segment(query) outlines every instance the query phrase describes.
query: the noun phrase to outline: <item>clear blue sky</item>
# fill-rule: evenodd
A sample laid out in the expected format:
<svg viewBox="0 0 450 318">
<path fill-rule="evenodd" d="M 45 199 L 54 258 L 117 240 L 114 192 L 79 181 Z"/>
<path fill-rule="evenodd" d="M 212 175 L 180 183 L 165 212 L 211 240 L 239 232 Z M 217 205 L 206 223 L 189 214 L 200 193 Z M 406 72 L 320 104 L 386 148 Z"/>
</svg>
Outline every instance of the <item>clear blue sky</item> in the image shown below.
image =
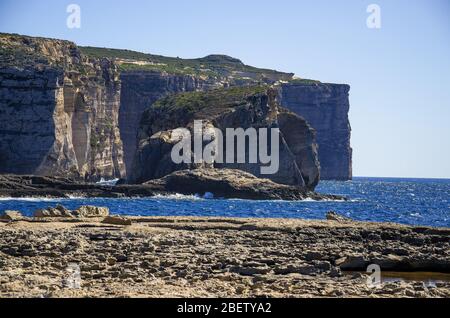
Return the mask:
<svg viewBox="0 0 450 318">
<path fill-rule="evenodd" d="M 0 0 L 0 31 L 72 40 L 81 45 L 121 48 L 187 58 L 204 56 L 213 53 L 227 54 L 239 58 L 248 64 L 295 73 L 299 76 L 329 82 L 350 84 L 351 122 L 353 128 L 352 143 L 354 150 L 354 174 L 358 176 L 450 177 L 450 0 L 340 0 L 298 1 L 230 0 L 152 1 L 74 0 L 70 1 L 32 0 Z M 66 6 L 72 2 L 81 6 L 81 29 L 66 28 Z M 373 2 L 381 7 L 381 29 L 368 29 L 366 8 Z"/>
</svg>

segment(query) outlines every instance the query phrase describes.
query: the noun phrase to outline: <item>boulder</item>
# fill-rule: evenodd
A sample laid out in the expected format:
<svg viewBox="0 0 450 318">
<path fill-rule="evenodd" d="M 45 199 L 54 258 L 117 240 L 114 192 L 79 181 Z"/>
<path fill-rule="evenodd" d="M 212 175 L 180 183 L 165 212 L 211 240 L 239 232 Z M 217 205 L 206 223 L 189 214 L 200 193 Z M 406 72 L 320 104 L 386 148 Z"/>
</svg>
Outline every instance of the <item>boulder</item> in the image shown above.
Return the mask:
<svg viewBox="0 0 450 318">
<path fill-rule="evenodd" d="M 86 206 L 81 206 L 76 210 L 71 213 L 77 217 L 83 218 L 100 217 L 107 217 L 109 214 L 109 209 L 106 207 Z"/>
<path fill-rule="evenodd" d="M 33 216 L 36 217 L 40 218 L 43 217 L 49 217 L 53 216 L 49 210 L 50 209 L 41 209 L 34 211 Z"/>
<path fill-rule="evenodd" d="M 9 210 L 5 210 L 0 216 L 0 220 L 5 221 L 10 221 L 8 222 L 14 221 L 18 221 L 23 219 L 24 218 L 21 213 L 20 211 Z"/>
<path fill-rule="evenodd" d="M 116 216 L 108 216 L 101 222 L 105 224 L 122 225 L 126 226 L 132 224 L 132 221 L 129 219 L 124 217 Z"/>
<path fill-rule="evenodd" d="M 391 254 L 387 254 L 389 255 L 383 255 L 371 259 L 371 263 L 376 264 L 380 266 L 382 270 L 395 270 L 402 269 L 407 270 L 409 266 L 409 265 L 406 258 L 402 256 Z"/>
<path fill-rule="evenodd" d="M 314 265 L 303 263 L 305 264 L 290 264 L 286 266 L 284 265 L 275 266 L 274 271 L 275 274 L 280 275 L 285 275 L 295 273 L 305 275 L 314 275 L 320 271 L 320 269 L 315 267 Z"/>
<path fill-rule="evenodd" d="M 263 275 L 268 273 L 272 270 L 268 266 L 262 267 L 256 267 L 236 266 L 232 266 L 229 270 L 230 272 L 239 274 L 245 276 Z"/>
<path fill-rule="evenodd" d="M 64 207 L 64 206 L 58 204 L 55 208 L 51 207 L 49 207 L 45 209 L 40 209 L 35 211 L 33 215 L 35 217 L 73 217 L 72 212 Z"/>
<path fill-rule="evenodd" d="M 353 222 L 354 221 L 350 218 L 345 217 L 339 214 L 334 211 L 329 211 L 328 213 L 327 211 L 326 218 L 328 220 L 335 221 L 341 223 Z"/>
<path fill-rule="evenodd" d="M 70 210 L 59 204 L 55 207 L 55 210 L 59 212 L 63 216 L 71 217 L 72 215 Z"/>
<path fill-rule="evenodd" d="M 335 265 L 339 267 L 342 270 L 360 270 L 365 271 L 370 262 L 367 258 L 361 255 L 348 255 L 350 256 L 343 257 L 335 261 Z"/>
</svg>

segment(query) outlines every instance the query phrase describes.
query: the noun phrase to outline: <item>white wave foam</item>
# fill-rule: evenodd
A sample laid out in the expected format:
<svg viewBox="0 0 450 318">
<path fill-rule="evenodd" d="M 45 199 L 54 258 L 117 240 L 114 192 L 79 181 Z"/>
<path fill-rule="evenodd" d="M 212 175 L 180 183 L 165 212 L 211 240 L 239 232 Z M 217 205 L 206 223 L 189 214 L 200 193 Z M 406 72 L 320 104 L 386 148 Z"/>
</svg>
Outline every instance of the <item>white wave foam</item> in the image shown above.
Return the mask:
<svg viewBox="0 0 450 318">
<path fill-rule="evenodd" d="M 305 198 L 307 199 L 299 200 L 299 202 L 318 202 L 316 203 L 325 202 L 357 202 L 357 200 L 353 200 L 335 199 L 325 199 L 317 200 L 310 198 Z"/>
<path fill-rule="evenodd" d="M 116 184 L 119 180 L 118 178 L 109 180 L 105 180 L 104 178 L 100 178 L 102 179 L 98 182 L 96 182 L 96 184 L 101 185 L 111 186 L 115 186 Z"/>
<path fill-rule="evenodd" d="M 176 193 L 174 194 L 169 194 L 165 195 L 159 194 L 152 196 L 151 198 L 155 199 L 174 200 L 203 200 L 203 198 L 197 195 L 187 195 Z"/>
<path fill-rule="evenodd" d="M 37 197 L 24 197 L 20 198 L 12 197 L 0 197 L 0 201 L 17 201 L 40 202 L 53 202 L 65 200 L 82 200 L 88 198 L 81 196 L 69 196 L 67 197 L 59 198 Z M 178 193 L 168 194 L 164 195 L 160 194 L 149 197 L 152 199 L 177 200 L 195 200 L 216 199 L 212 193 L 207 193 L 202 196 L 197 194 L 195 195 L 186 195 Z M 294 201 L 284 200 L 260 200 L 266 202 L 309 202 L 316 203 L 335 202 L 357 202 L 361 201 L 356 199 L 348 200 L 334 200 L 330 199 L 320 200 L 315 200 L 311 198 L 307 198 L 303 200 Z M 248 201 L 245 199 L 232 198 L 225 200 L 234 201 Z M 121 198 L 122 200 L 133 199 L 135 198 Z M 108 198 L 101 198 L 104 199 L 110 199 Z M 248 200 L 251 201 L 256 201 L 254 200 Z"/>
<path fill-rule="evenodd" d="M 210 192 L 205 192 L 205 194 L 203 196 L 204 199 L 214 199 L 214 194 Z"/>
<path fill-rule="evenodd" d="M 0 197 L 0 201 L 21 201 L 36 202 L 40 202 L 44 201 L 47 202 L 51 202 L 58 201 L 62 199 L 58 198 L 39 197 Z"/>
</svg>

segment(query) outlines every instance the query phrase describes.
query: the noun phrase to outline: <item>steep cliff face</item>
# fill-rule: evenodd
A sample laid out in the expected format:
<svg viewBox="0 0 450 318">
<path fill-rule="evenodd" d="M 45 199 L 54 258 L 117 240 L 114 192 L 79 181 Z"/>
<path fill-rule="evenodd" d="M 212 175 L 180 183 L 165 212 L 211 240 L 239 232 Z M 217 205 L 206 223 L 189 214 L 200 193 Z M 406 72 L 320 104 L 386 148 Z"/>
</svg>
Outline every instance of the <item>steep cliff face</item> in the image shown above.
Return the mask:
<svg viewBox="0 0 450 318">
<path fill-rule="evenodd" d="M 234 87 L 203 92 L 183 93 L 169 96 L 158 101 L 144 112 L 140 125 L 138 147 L 129 179 L 131 183 L 138 183 L 162 177 L 176 170 L 200 168 L 224 168 L 237 169 L 249 172 L 258 177 L 268 178 L 279 183 L 299 186 L 309 190 L 314 189 L 319 180 L 319 167 L 313 129 L 300 117 L 280 107 L 278 101 L 278 90 L 265 86 L 247 86 L 243 87 Z M 250 163 L 249 158 L 249 141 L 245 147 L 245 163 L 237 163 L 238 150 L 234 152 L 233 162 L 196 162 L 175 164 L 171 158 L 171 150 L 178 141 L 175 129 L 180 128 L 188 128 L 194 135 L 193 126 L 194 120 L 203 120 L 203 132 L 211 135 L 211 141 L 218 138 L 213 128 L 217 128 L 224 133 L 225 138 L 221 142 L 223 153 L 227 152 L 225 139 L 226 128 L 279 128 L 279 170 L 272 174 L 265 174 L 261 172 L 262 162 Z M 270 136 L 262 141 L 270 144 Z M 259 135 L 255 144 L 262 144 Z M 217 152 L 218 146 L 213 151 Z"/>
<path fill-rule="evenodd" d="M 348 86 L 295 80 L 292 73 L 286 73 L 249 66 L 234 58 L 222 55 L 212 55 L 197 59 L 180 59 L 130 51 L 76 46 L 72 42 L 7 34 L 0 34 L 0 173 L 9 173 L 71 176 L 95 181 L 101 178 L 122 178 L 133 173 L 135 181 L 140 172 L 132 171 L 132 163 L 137 150 L 142 151 L 136 140 L 144 140 L 155 145 L 153 151 L 166 151 L 168 133 L 177 126 L 166 124 L 186 116 L 183 112 L 173 115 L 178 119 L 168 118 L 167 113 L 157 113 L 159 117 L 151 121 L 153 126 L 161 122 L 155 132 L 162 132 L 159 136 L 137 137 L 143 111 L 160 99 L 174 93 L 191 92 L 204 92 L 219 88 L 253 86 L 263 84 L 279 86 L 279 93 L 276 97 L 254 101 L 261 110 L 272 102 L 283 106 L 307 120 L 306 121 L 279 107 L 276 122 L 284 135 L 283 140 L 287 143 L 284 167 L 291 165 L 289 169 L 279 172 L 277 181 L 290 184 L 316 184 L 318 179 L 317 160 L 312 151 L 303 145 L 313 144 L 306 133 L 311 127 L 316 130 L 322 179 L 351 179 L 350 126 L 348 122 Z M 245 119 L 241 113 L 229 113 L 219 120 L 215 109 L 209 108 L 214 119 L 213 127 L 248 127 L 254 124 L 252 116 Z M 158 175 L 165 175 L 165 171 L 179 170 L 180 167 L 165 167 L 159 172 L 152 171 Z M 256 169 L 245 166 L 244 170 L 257 174 Z M 142 128 L 150 122 L 145 118 Z M 232 168 L 241 168 L 238 163 Z M 178 125 L 182 127 L 187 123 L 183 122 Z"/>
<path fill-rule="evenodd" d="M 350 146 L 350 141 L 351 129 L 348 116 L 349 108 L 349 100 L 348 96 L 350 87 L 347 85 L 315 83 L 297 83 L 294 81 L 282 85 L 280 90 L 281 96 L 281 105 L 301 116 L 316 130 L 319 158 L 321 169 L 321 179 L 348 180 L 352 178 L 352 150 Z"/>
<path fill-rule="evenodd" d="M 223 86 L 221 82 L 216 82 L 211 80 L 198 78 L 191 75 L 184 75 L 170 74 L 156 70 L 150 71 L 128 70 L 121 73 L 122 88 L 119 115 L 119 126 L 123 145 L 125 166 L 127 175 L 131 175 L 132 162 L 136 149 L 136 142 L 138 129 L 141 117 L 145 109 L 162 97 L 174 93 L 205 90 Z"/>
<path fill-rule="evenodd" d="M 258 83 L 273 83 L 280 80 L 288 80 L 292 78 L 293 74 L 258 68 L 246 65 L 238 59 L 223 55 L 210 55 L 203 58 L 193 59 L 184 59 L 161 56 L 126 50 L 110 49 L 91 47 L 81 47 L 82 52 L 94 58 L 102 58 L 106 57 L 114 60 L 120 66 L 122 87 L 119 117 L 119 124 L 124 152 L 124 158 L 127 175 L 131 174 L 133 158 L 137 149 L 136 138 L 141 117 L 145 109 L 149 107 L 160 98 L 175 93 L 197 91 L 204 91 L 216 88 L 233 86 L 254 85 Z"/>
<path fill-rule="evenodd" d="M 101 178 L 124 177 L 123 151 L 118 126 L 118 114 L 120 99 L 120 84 L 117 67 L 109 59 L 95 59 L 84 57 L 73 42 L 0 34 L 0 173 L 7 173 L 47 175 L 61 175 L 96 180 Z"/>
</svg>

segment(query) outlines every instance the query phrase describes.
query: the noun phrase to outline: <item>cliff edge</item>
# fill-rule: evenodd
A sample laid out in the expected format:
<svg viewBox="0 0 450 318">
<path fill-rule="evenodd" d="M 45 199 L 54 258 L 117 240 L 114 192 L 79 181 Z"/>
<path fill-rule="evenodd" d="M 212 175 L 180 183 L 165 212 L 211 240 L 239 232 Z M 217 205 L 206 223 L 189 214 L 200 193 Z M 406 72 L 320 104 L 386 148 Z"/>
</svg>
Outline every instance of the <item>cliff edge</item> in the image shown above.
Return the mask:
<svg viewBox="0 0 450 318">
<path fill-rule="evenodd" d="M 121 85 L 117 66 L 111 60 L 104 58 L 97 59 L 84 56 L 74 43 L 66 41 L 5 34 L 0 35 L 0 173 L 32 174 L 41 175 L 62 175 L 95 181 L 101 178 L 119 178 L 125 176 L 122 145 L 118 124 L 118 115 Z"/>
<path fill-rule="evenodd" d="M 345 84 L 333 84 L 316 82 L 314 83 L 307 83 L 300 81 L 293 80 L 288 83 L 284 83 L 281 87 L 281 105 L 301 116 L 316 130 L 316 135 L 318 147 L 318 154 L 321 167 L 321 179 L 344 180 L 352 179 L 352 149 L 350 145 L 351 129 L 348 115 L 349 111 L 349 94 L 350 86 Z"/>
</svg>

